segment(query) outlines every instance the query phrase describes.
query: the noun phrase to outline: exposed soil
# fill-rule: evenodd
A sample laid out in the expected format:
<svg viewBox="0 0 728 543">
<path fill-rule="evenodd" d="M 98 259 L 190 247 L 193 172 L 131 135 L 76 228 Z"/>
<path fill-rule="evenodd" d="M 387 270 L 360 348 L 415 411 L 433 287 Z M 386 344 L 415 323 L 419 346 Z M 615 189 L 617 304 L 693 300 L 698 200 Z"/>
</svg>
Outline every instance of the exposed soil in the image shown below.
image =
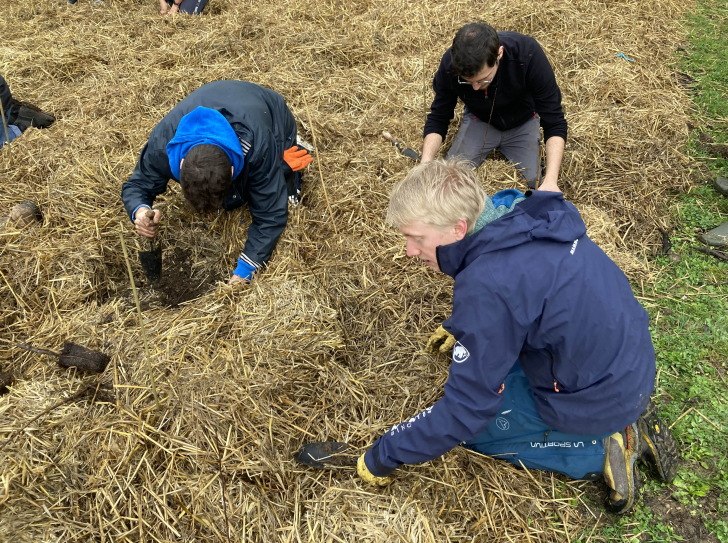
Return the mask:
<svg viewBox="0 0 728 543">
<path fill-rule="evenodd" d="M 698 509 L 708 514 L 710 508 L 709 503 L 714 500 L 709 496 L 701 500 L 703 507 L 687 507 L 671 497 L 669 488 L 660 493 L 644 498 L 644 504 L 649 507 L 654 516 L 653 523 L 661 522 L 674 528 L 674 534 L 682 537 L 684 541 L 694 543 L 718 543 L 718 538 L 707 530 L 699 513 L 691 514 L 691 510 Z"/>
<path fill-rule="evenodd" d="M 176 307 L 182 303 L 199 297 L 207 293 L 216 282 L 221 279 L 215 272 L 208 267 L 196 267 L 193 272 L 193 261 L 189 251 L 178 247 L 164 252 L 163 259 L 162 280 L 156 284 L 145 284 L 142 289 L 146 301 L 143 305 L 148 307 L 154 301 L 165 307 Z"/>
</svg>

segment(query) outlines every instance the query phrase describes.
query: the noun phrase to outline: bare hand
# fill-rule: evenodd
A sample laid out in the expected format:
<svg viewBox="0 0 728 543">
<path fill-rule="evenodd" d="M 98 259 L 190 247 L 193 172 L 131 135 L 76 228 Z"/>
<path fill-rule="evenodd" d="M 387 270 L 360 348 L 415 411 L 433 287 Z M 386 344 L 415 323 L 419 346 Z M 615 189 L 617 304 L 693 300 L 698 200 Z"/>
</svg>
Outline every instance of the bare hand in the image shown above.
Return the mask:
<svg viewBox="0 0 728 543">
<path fill-rule="evenodd" d="M 244 284 L 250 283 L 249 282 L 249 280 L 243 278 L 237 275 L 233 274 L 229 280 L 227 284 L 230 286 L 232 286 L 239 283 Z"/>
<path fill-rule="evenodd" d="M 172 15 L 179 12 L 179 4 L 175 3 L 170 7 L 168 14 L 167 12 L 168 15 Z"/>
<path fill-rule="evenodd" d="M 162 15 L 166 15 L 167 13 L 168 7 L 169 7 L 166 1 L 167 0 L 159 0 L 160 8 L 160 14 Z"/>
<path fill-rule="evenodd" d="M 145 207 L 140 207 L 135 214 L 135 218 L 134 223 L 138 234 L 144 237 L 150 238 L 154 238 L 159 230 L 159 222 L 162 215 L 160 210 L 151 210 Z M 148 217 L 148 213 L 153 213 L 153 218 Z"/>
<path fill-rule="evenodd" d="M 558 186 L 556 181 L 544 180 L 538 188 L 537 190 L 547 192 L 561 192 Z"/>
</svg>

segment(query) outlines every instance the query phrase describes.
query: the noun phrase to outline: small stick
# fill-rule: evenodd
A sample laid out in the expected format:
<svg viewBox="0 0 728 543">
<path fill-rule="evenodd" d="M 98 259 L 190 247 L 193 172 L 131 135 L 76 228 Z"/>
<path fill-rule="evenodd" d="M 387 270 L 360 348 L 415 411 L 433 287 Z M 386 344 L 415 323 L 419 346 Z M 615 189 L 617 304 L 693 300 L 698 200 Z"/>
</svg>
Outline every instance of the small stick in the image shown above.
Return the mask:
<svg viewBox="0 0 728 543">
<path fill-rule="evenodd" d="M 60 353 L 50 350 L 40 348 L 32 347 L 28 345 L 21 343 L 17 343 L 16 347 L 32 352 L 39 354 L 47 355 L 51 355 L 59 357 L 62 355 Z"/>
<path fill-rule="evenodd" d="M 699 410 L 695 409 L 693 410 L 701 417 L 716 428 L 716 429 L 720 430 L 720 427 L 712 421 L 707 417 L 700 412 Z"/>
<path fill-rule="evenodd" d="M 320 154 L 317 145 L 317 141 L 308 104 L 303 93 L 303 98 L 306 109 L 308 119 L 313 141 L 320 177 L 325 199 L 335 233 L 338 234 L 338 232 L 331 207 L 329 201 L 326 188 L 324 181 L 320 160 Z"/>
<path fill-rule="evenodd" d="M 133 277 L 131 266 L 126 247 L 122 233 L 120 231 L 120 236 L 123 252 L 126 262 L 132 288 L 137 310 L 141 331 L 145 353 L 145 358 L 146 364 L 150 378 L 155 402 L 157 409 L 160 409 L 154 376 L 150 361 L 150 356 L 141 309 L 137 291 Z"/>
<path fill-rule="evenodd" d="M 66 398 L 57 402 L 43 411 L 32 419 L 21 428 L 12 434 L 0 447 L 0 451 L 2 451 L 8 443 L 12 441 L 15 437 L 23 432 L 37 420 L 57 408 L 65 404 L 81 397 L 93 388 L 98 388 L 100 384 L 100 377 L 97 381 L 79 389 L 77 392 Z"/>
<path fill-rule="evenodd" d="M 696 245 L 695 249 L 700 252 L 713 256 L 720 259 L 728 261 L 728 254 L 705 247 L 697 246 Z"/>
<path fill-rule="evenodd" d="M 694 410 L 694 407 L 691 407 L 687 410 L 670 425 L 669 428 L 670 429 L 677 424 L 677 422 L 687 415 L 689 413 Z"/>
</svg>

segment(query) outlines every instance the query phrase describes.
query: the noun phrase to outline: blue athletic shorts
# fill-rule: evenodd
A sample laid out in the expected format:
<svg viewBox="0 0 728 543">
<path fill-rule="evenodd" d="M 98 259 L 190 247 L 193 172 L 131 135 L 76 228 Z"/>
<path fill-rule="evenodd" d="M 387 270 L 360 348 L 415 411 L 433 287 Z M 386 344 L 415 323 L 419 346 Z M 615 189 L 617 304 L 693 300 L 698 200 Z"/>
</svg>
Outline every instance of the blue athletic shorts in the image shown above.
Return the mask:
<svg viewBox="0 0 728 543">
<path fill-rule="evenodd" d="M 472 440 L 464 443 L 464 447 L 488 456 L 505 460 L 519 466 L 523 463 L 526 468 L 558 472 L 564 474 L 573 479 L 595 480 L 601 476 L 604 462 L 604 448 L 602 439 L 611 434 L 595 435 L 571 434 L 550 428 L 541 418 L 536 410 L 532 392 L 528 381 L 518 361 L 506 379 L 503 394 L 504 400 L 497 417 L 484 432 Z"/>
</svg>

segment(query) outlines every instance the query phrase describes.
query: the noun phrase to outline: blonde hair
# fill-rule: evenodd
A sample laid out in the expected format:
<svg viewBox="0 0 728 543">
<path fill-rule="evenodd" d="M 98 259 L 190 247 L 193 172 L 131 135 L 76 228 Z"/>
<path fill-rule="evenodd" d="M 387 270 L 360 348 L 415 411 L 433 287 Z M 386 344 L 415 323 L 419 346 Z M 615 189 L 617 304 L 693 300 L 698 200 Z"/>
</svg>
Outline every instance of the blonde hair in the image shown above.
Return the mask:
<svg viewBox="0 0 728 543">
<path fill-rule="evenodd" d="M 485 192 L 481 186 L 470 163 L 457 159 L 444 160 L 436 159 L 413 168 L 404 179 L 397 183 L 391 194 L 386 221 L 394 227 L 400 229 L 418 221 L 443 230 L 455 225 L 461 219 L 466 220 L 468 234 L 472 230 L 485 205 L 486 197 Z"/>
</svg>

